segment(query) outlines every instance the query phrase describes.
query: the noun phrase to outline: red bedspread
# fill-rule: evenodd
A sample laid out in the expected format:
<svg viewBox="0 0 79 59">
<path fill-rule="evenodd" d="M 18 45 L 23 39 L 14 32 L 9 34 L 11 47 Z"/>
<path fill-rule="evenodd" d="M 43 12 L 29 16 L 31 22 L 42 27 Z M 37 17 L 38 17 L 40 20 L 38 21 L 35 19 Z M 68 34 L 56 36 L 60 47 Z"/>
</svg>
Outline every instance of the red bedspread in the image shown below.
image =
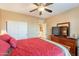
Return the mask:
<svg viewBox="0 0 79 59">
<path fill-rule="evenodd" d="M 50 43 L 38 38 L 29 38 L 31 39 L 26 39 L 18 40 L 17 43 L 17 47 L 14 49 L 13 50 L 11 54 L 9 55 L 14 56 L 63 56 L 64 54 L 62 50 L 58 47 Z"/>
</svg>

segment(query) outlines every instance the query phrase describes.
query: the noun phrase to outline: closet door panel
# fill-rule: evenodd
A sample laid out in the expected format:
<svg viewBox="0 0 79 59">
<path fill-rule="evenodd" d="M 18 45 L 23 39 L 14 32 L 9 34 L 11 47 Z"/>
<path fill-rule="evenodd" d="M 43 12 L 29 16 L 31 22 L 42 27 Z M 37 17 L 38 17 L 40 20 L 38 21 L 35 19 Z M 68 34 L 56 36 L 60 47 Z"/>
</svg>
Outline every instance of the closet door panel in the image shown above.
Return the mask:
<svg viewBox="0 0 79 59">
<path fill-rule="evenodd" d="M 27 23 L 25 22 L 11 21 L 7 21 L 7 32 L 12 36 L 17 39 L 20 39 L 27 38 Z"/>
</svg>

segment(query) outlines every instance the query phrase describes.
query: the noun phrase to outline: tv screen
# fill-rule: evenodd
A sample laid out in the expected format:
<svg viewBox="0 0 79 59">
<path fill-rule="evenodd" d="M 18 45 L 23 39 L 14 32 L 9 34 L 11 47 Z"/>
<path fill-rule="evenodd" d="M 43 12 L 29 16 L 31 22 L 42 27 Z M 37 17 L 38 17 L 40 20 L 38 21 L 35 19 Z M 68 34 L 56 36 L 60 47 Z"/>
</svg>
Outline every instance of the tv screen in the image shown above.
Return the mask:
<svg viewBox="0 0 79 59">
<path fill-rule="evenodd" d="M 56 35 L 60 35 L 59 27 L 52 27 L 52 34 Z"/>
</svg>

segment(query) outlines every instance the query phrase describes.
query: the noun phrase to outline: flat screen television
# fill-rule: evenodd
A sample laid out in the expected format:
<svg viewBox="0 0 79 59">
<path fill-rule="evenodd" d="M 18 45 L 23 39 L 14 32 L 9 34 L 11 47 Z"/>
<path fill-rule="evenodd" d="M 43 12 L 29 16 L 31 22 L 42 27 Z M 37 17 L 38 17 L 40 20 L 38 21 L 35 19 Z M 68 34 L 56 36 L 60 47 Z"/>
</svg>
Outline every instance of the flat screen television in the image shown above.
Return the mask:
<svg viewBox="0 0 79 59">
<path fill-rule="evenodd" d="M 60 31 L 59 27 L 52 27 L 52 34 L 56 35 L 60 35 Z"/>
</svg>

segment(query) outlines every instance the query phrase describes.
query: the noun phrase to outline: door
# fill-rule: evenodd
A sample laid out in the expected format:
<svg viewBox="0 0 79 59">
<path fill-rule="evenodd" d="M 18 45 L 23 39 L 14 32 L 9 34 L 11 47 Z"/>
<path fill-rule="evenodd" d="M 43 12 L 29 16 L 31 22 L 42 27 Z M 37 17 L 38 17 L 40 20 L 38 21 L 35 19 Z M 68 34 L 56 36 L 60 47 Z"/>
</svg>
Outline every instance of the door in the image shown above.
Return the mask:
<svg viewBox="0 0 79 59">
<path fill-rule="evenodd" d="M 40 32 L 39 36 L 44 39 L 48 38 L 47 37 L 46 32 L 46 24 L 44 23 L 42 24 L 40 24 Z"/>
<path fill-rule="evenodd" d="M 6 23 L 7 27 L 6 25 L 8 34 L 17 39 L 22 39 L 27 38 L 27 23 L 26 22 L 14 21 L 7 21 L 7 25 Z"/>
</svg>

